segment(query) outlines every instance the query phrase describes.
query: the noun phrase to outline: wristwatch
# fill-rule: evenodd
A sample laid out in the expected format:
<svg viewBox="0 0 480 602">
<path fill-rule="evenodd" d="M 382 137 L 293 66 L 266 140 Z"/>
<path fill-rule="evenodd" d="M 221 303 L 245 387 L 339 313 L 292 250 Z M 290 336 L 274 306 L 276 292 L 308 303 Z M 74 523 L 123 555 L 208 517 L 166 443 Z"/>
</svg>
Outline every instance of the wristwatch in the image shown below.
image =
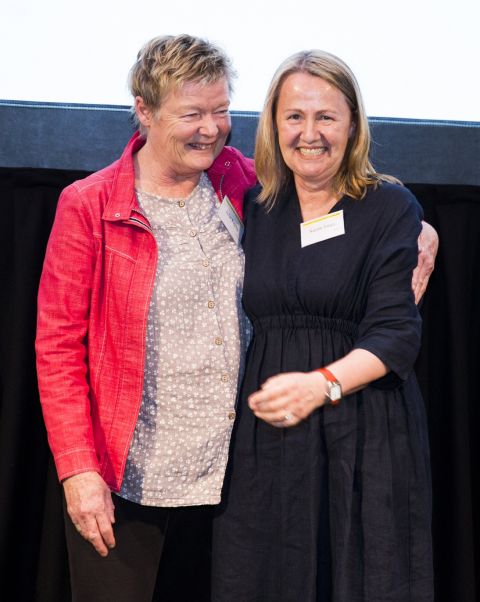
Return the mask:
<svg viewBox="0 0 480 602">
<path fill-rule="evenodd" d="M 333 405 L 338 405 L 342 398 L 342 390 L 340 382 L 336 378 L 327 368 L 321 368 L 316 370 L 323 374 L 326 379 L 327 383 L 327 388 L 326 395 L 327 399 L 326 403 Z"/>
</svg>

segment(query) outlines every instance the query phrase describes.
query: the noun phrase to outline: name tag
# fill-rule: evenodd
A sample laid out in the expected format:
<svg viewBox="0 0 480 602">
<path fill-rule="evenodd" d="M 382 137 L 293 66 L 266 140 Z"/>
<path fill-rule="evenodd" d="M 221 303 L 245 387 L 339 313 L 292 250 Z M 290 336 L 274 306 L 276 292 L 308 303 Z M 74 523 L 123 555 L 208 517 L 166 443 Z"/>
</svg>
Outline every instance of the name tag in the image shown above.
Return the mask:
<svg viewBox="0 0 480 602">
<path fill-rule="evenodd" d="M 218 213 L 221 220 L 233 239 L 239 245 L 243 234 L 244 226 L 237 212 L 227 196 L 224 196 L 223 201 L 220 206 Z"/>
<path fill-rule="evenodd" d="M 302 248 L 337 236 L 345 234 L 344 219 L 342 210 L 326 215 L 300 224 L 301 236 L 301 246 Z"/>
</svg>

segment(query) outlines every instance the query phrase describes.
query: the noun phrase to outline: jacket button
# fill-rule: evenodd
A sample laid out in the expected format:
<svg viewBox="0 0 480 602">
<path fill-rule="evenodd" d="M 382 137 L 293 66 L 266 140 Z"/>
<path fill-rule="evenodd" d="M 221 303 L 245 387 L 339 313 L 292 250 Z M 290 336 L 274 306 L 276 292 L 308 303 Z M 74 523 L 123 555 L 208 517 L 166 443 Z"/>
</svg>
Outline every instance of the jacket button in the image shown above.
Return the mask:
<svg viewBox="0 0 480 602">
<path fill-rule="evenodd" d="M 226 161 L 224 165 L 225 165 L 225 167 L 229 168 L 231 166 L 231 162 L 230 161 Z"/>
<path fill-rule="evenodd" d="M 116 213 L 113 215 L 117 218 L 121 217 L 121 214 L 120 213 Z"/>
</svg>

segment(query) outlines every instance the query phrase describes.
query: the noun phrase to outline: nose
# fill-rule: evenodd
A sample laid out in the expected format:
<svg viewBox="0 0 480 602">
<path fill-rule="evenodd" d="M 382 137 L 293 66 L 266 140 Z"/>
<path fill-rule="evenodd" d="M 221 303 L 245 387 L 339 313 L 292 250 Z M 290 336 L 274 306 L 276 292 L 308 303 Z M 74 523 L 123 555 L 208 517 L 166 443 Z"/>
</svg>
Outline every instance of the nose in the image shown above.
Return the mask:
<svg viewBox="0 0 480 602">
<path fill-rule="evenodd" d="M 213 137 L 217 135 L 219 131 L 219 128 L 214 116 L 206 114 L 203 118 L 199 128 L 202 135 L 209 137 Z"/>
<path fill-rule="evenodd" d="M 314 118 L 307 118 L 304 122 L 303 133 L 302 131 L 302 136 L 305 142 L 309 144 L 319 141 L 321 136 L 319 124 L 318 120 Z"/>
</svg>

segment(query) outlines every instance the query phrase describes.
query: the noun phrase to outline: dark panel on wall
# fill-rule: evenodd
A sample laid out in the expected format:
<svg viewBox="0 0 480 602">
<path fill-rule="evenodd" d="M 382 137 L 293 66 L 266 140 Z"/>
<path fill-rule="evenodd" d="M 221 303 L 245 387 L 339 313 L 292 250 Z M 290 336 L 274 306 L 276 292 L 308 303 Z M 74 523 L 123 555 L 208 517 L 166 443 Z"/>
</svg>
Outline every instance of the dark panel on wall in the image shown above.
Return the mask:
<svg viewBox="0 0 480 602">
<path fill-rule="evenodd" d="M 76 169 L 94 171 L 110 163 L 118 157 L 134 129 L 127 106 L 40 103 L 0 100 L 0 130 L 3 134 L 0 149 L 0 167 L 32 167 L 56 169 Z M 392 174 L 407 182 L 414 183 L 480 185 L 480 123 L 392 119 L 371 117 L 370 120 L 373 138 L 373 161 L 379 171 Z M 237 147 L 248 156 L 253 156 L 255 132 L 259 113 L 232 111 L 232 133 L 229 144 Z"/>
</svg>

